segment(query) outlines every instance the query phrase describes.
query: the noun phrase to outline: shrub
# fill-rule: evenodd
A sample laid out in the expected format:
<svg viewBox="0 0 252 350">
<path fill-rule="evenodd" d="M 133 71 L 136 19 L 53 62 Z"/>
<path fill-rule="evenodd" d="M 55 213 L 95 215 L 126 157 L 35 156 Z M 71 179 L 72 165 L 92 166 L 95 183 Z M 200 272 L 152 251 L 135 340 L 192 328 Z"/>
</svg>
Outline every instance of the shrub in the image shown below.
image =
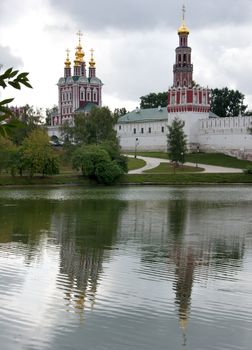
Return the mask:
<svg viewBox="0 0 252 350">
<path fill-rule="evenodd" d="M 83 176 L 95 179 L 100 183 L 109 184 L 113 183 L 119 176 L 123 174 L 123 171 L 117 163 L 111 159 L 108 152 L 100 146 L 94 145 L 90 145 L 88 146 L 83 146 L 79 148 L 74 152 L 72 162 L 73 168 L 77 170 L 81 170 Z"/>
</svg>

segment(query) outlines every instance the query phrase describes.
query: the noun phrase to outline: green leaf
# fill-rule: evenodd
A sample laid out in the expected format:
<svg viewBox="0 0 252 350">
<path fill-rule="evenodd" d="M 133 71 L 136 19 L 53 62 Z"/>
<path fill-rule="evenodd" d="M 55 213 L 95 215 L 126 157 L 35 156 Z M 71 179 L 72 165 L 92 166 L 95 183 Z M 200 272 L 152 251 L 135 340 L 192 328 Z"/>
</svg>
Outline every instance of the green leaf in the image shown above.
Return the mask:
<svg viewBox="0 0 252 350">
<path fill-rule="evenodd" d="M 20 71 L 16 70 L 12 72 L 9 76 L 9 78 L 12 78 Z"/>
<path fill-rule="evenodd" d="M 27 87 L 29 88 L 33 88 L 30 84 L 30 83 L 26 81 L 22 81 L 19 83 L 21 83 Z"/>
<path fill-rule="evenodd" d="M 0 101 L 0 106 L 10 103 L 15 99 L 13 98 L 9 98 L 11 99 L 6 99 L 2 101 Z"/>
<path fill-rule="evenodd" d="M 15 81 L 11 81 L 9 82 L 7 83 L 16 89 L 21 89 L 19 82 Z"/>
<path fill-rule="evenodd" d="M 6 84 L 4 81 L 5 80 L 0 79 L 0 86 L 4 87 L 2 88 L 5 89 L 7 85 Z"/>
<path fill-rule="evenodd" d="M 13 68 L 11 68 L 7 69 L 4 73 L 4 74 L 1 75 L 1 78 L 4 79 L 9 78 Z"/>
<path fill-rule="evenodd" d="M 30 74 L 26 72 L 22 72 L 24 73 L 20 73 L 17 77 L 17 79 L 21 79 L 25 78 Z"/>
</svg>

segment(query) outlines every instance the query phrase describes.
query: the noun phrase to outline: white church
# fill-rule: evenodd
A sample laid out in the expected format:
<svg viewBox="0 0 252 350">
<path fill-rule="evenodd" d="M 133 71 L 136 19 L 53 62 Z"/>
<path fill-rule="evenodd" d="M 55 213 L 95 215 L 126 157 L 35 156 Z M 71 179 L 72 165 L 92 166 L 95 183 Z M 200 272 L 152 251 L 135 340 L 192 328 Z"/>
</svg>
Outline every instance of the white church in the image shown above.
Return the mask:
<svg viewBox="0 0 252 350">
<path fill-rule="evenodd" d="M 168 103 L 167 108 L 145 109 L 137 109 L 119 118 L 116 129 L 122 149 L 132 151 L 137 147 L 138 150 L 167 150 L 167 126 L 172 122 L 174 118 L 179 118 L 185 122 L 184 131 L 187 136 L 188 145 L 188 149 L 192 151 L 197 150 L 209 152 L 220 152 L 246 159 L 252 159 L 252 135 L 249 134 L 248 128 L 252 126 L 252 116 L 240 116 L 224 118 L 220 118 L 210 111 L 210 89 L 198 86 L 193 86 L 193 66 L 191 62 L 191 49 L 188 45 L 189 30 L 183 18 L 182 26 L 178 29 L 179 45 L 176 49 L 176 59 L 173 68 L 173 84 L 168 91 Z"/>
</svg>

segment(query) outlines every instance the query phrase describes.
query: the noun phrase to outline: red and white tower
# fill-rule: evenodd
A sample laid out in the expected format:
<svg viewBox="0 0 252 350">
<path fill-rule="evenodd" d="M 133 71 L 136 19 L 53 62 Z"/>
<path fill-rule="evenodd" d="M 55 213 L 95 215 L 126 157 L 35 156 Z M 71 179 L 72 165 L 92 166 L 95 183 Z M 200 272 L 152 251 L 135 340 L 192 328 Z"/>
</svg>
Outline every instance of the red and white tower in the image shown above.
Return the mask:
<svg viewBox="0 0 252 350">
<path fill-rule="evenodd" d="M 193 81 L 193 65 L 191 62 L 191 49 L 188 45 L 188 37 L 190 32 L 185 22 L 185 6 L 183 6 L 183 13 L 182 24 L 178 30 L 179 41 L 179 45 L 176 49 L 176 60 L 173 69 L 173 86 L 168 89 L 168 124 L 173 118 L 177 117 L 185 121 L 185 132 L 188 138 L 188 147 L 192 149 L 196 147 L 198 143 L 197 136 L 197 126 L 199 119 L 208 118 L 210 109 L 210 91 L 208 88 L 204 88 L 200 86 Z"/>
</svg>

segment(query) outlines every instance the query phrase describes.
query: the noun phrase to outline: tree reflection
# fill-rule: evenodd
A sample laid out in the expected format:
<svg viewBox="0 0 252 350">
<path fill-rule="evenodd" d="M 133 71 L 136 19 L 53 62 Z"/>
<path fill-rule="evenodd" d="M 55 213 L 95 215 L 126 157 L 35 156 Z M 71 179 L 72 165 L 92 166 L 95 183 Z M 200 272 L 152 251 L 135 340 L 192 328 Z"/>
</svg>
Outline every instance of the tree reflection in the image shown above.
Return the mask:
<svg viewBox="0 0 252 350">
<path fill-rule="evenodd" d="M 24 255 L 26 263 L 30 263 L 34 258 L 43 252 L 38 248 L 41 244 L 41 240 L 44 232 L 47 232 L 50 227 L 50 223 L 52 214 L 52 206 L 45 200 L 38 201 L 25 199 L 27 200 L 9 200 L 0 202 L 0 243 L 11 243 L 14 250 L 16 249 L 16 254 L 20 254 Z"/>
</svg>

